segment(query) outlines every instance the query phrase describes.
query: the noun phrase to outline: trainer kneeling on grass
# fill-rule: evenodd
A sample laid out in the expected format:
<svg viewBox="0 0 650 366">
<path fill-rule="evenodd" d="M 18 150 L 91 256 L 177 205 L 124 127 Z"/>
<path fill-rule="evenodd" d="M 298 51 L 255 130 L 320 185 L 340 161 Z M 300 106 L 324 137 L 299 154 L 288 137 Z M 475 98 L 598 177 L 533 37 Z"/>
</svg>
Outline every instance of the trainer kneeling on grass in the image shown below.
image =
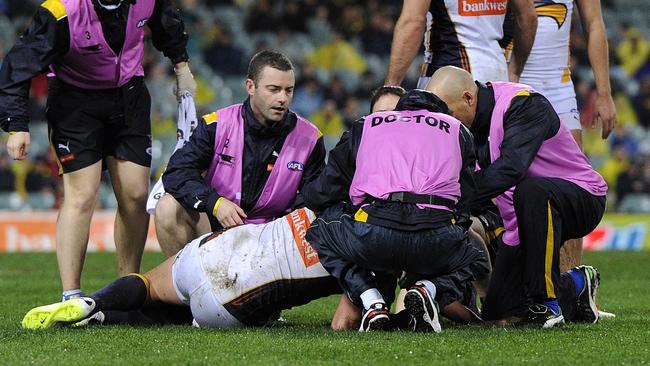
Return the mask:
<svg viewBox="0 0 650 366">
<path fill-rule="evenodd" d="M 546 98 L 527 85 L 504 82 L 495 82 L 484 85 L 475 82 L 469 73 L 456 67 L 443 67 L 434 74 L 427 88 L 447 103 L 451 113 L 473 132 L 481 169 L 475 175 L 477 190 L 474 200 L 494 199 L 505 224 L 505 232 L 498 250 L 482 314 L 484 321 L 511 318 L 546 328 L 571 320 L 594 322 L 598 321 L 598 311 L 595 304 L 595 295 L 599 282 L 599 273 L 592 266 L 579 266 L 560 276 L 559 257 L 560 248 L 566 240 L 585 236 L 597 226 L 604 214 L 607 189 L 605 181 L 592 167 Z"/>
<path fill-rule="evenodd" d="M 307 234 L 307 239 L 318 252 L 322 265 L 336 278 L 351 301 L 364 309 L 360 330 L 383 330 L 392 327 L 388 309 L 395 292 L 395 281 L 381 292 L 378 277 L 387 273 L 408 272 L 406 303 L 415 330 L 440 332 L 438 303 L 442 308 L 455 301 L 469 301 L 470 282 L 488 271 L 482 252 L 470 243 L 465 228 L 453 224 L 456 207 L 463 207 L 474 187 L 472 172 L 475 162 L 471 135 L 459 121 L 448 115 L 446 105 L 431 93 L 421 90 L 413 90 L 401 97 L 395 110 L 373 113 L 356 123 L 331 152 L 328 162 L 322 174 L 303 189 L 305 204 L 311 209 L 322 212 Z"/>
<path fill-rule="evenodd" d="M 248 97 L 243 103 L 232 105 L 203 116 L 188 143 L 172 155 L 162 179 L 168 195 L 161 198 L 156 208 L 155 219 L 157 237 L 164 253 L 168 256 L 174 255 L 187 242 L 204 233 L 247 223 L 265 223 L 284 215 L 300 205 L 296 198 L 303 185 L 320 172 L 324 164 L 325 150 L 321 134 L 315 126 L 289 109 L 293 96 L 295 78 L 292 64 L 284 55 L 271 51 L 261 51 L 251 58 L 245 83 Z"/>
</svg>

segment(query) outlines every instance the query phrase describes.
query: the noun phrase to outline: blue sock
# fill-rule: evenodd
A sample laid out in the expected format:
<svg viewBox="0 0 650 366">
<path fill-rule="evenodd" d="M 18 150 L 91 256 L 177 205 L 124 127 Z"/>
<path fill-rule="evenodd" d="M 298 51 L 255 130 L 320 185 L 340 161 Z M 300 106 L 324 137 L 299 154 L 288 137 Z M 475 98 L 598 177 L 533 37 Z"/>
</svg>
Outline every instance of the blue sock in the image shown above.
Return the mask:
<svg viewBox="0 0 650 366">
<path fill-rule="evenodd" d="M 567 273 L 570 275 L 575 285 L 576 289 L 576 296 L 580 294 L 583 290 L 585 286 L 584 277 L 583 273 L 580 271 L 573 270 L 569 270 Z"/>
<path fill-rule="evenodd" d="M 555 314 L 559 314 L 560 312 L 559 306 L 557 300 L 551 300 L 549 301 L 545 301 L 544 304 L 552 310 Z"/>
</svg>

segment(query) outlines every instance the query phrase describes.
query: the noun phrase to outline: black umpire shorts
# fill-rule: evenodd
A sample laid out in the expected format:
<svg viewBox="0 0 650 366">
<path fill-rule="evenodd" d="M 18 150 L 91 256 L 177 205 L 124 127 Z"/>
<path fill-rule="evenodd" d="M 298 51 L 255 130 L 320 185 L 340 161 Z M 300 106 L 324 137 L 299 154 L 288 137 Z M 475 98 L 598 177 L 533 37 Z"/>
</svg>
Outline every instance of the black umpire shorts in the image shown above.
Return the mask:
<svg viewBox="0 0 650 366">
<path fill-rule="evenodd" d="M 127 84 L 118 88 L 99 90 L 82 89 L 65 83 L 56 78 L 49 78 L 49 96 L 46 116 L 48 121 L 50 141 L 57 156 L 60 174 L 73 172 L 89 166 L 109 156 L 132 162 L 145 167 L 151 167 L 151 129 L 150 114 L 151 98 L 142 77 L 134 77 Z"/>
</svg>

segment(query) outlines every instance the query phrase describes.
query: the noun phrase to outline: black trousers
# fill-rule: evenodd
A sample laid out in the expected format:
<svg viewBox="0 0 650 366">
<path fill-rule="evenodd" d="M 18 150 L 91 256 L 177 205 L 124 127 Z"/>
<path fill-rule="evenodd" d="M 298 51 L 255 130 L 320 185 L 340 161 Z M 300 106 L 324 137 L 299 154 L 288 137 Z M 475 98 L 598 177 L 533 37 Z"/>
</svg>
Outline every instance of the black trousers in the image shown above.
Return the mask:
<svg viewBox="0 0 650 366">
<path fill-rule="evenodd" d="M 490 284 L 483 308 L 483 319 L 491 320 L 515 316 L 522 316 L 530 303 L 541 303 L 548 300 L 558 299 L 565 316 L 572 301 L 571 296 L 575 301 L 575 288 L 569 277 L 561 278 L 559 267 L 559 258 L 560 248 L 566 240 L 583 237 L 592 231 L 599 223 L 603 215 L 605 207 L 605 197 L 595 196 L 578 186 L 565 180 L 556 178 L 527 178 L 519 183 L 514 193 L 514 205 L 518 223 L 520 244 L 514 248 L 501 244 L 497 253 Z"/>
<path fill-rule="evenodd" d="M 436 299 L 442 307 L 455 300 L 463 301 L 467 283 L 486 274 L 475 272 L 488 271 L 489 267 L 481 250 L 471 244 L 464 229 L 458 226 L 449 224 L 437 229 L 417 231 L 402 231 L 356 221 L 339 206 L 335 206 L 324 211 L 317 220 L 313 222 L 307 234 L 306 238 L 318 253 L 320 262 L 329 273 L 336 278 L 353 303 L 361 305 L 360 295 L 365 291 L 372 288 L 384 288 L 373 274 L 386 273 L 398 274 L 405 270 L 413 280 L 428 279 L 436 285 L 437 291 Z M 382 291 L 382 295 L 391 297 L 390 290 Z"/>
</svg>

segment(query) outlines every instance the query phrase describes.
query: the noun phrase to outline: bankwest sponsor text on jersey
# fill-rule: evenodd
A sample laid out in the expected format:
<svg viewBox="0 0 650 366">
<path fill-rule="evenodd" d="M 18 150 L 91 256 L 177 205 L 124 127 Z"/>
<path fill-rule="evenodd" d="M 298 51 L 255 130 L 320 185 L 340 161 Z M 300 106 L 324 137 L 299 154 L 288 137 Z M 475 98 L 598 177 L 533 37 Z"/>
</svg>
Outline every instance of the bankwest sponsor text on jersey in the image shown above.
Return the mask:
<svg viewBox="0 0 650 366">
<path fill-rule="evenodd" d="M 507 5 L 507 0 L 460 0 L 458 3 L 459 7 L 458 11 L 459 15 L 464 16 L 496 15 L 502 15 L 506 13 Z"/>
</svg>

